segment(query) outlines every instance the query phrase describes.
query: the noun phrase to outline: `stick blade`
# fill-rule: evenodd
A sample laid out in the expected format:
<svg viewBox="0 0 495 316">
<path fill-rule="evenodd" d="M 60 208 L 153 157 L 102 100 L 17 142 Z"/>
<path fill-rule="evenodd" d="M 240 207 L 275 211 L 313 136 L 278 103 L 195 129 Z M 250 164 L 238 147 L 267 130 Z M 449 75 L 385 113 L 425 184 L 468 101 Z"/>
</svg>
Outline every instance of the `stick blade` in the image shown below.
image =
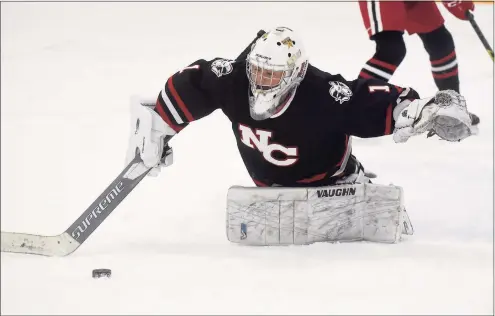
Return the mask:
<svg viewBox="0 0 495 316">
<path fill-rule="evenodd" d="M 75 240 L 65 232 L 56 236 L 47 236 L 9 232 L 1 232 L 1 252 L 7 252 L 48 256 L 66 256 L 76 250 L 81 244 Z"/>
</svg>

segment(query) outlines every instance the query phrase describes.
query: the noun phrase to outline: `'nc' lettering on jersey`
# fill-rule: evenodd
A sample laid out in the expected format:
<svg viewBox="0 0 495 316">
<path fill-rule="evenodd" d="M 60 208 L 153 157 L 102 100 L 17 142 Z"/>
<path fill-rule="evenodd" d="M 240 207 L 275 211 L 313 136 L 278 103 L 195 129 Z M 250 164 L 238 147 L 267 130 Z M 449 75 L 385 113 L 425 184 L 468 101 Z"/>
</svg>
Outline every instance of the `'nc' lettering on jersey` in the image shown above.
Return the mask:
<svg viewBox="0 0 495 316">
<path fill-rule="evenodd" d="M 269 141 L 272 136 L 272 132 L 264 130 L 258 129 L 254 132 L 250 127 L 239 124 L 239 130 L 241 134 L 241 141 L 247 146 L 254 149 L 258 149 L 263 155 L 264 159 L 273 164 L 279 166 L 283 167 L 292 165 L 297 162 L 298 158 L 298 151 L 297 147 L 284 147 L 283 145 L 276 143 L 269 143 Z M 287 158 L 283 160 L 274 159 L 273 154 L 274 151 L 278 151 L 281 152 L 287 156 Z"/>
</svg>

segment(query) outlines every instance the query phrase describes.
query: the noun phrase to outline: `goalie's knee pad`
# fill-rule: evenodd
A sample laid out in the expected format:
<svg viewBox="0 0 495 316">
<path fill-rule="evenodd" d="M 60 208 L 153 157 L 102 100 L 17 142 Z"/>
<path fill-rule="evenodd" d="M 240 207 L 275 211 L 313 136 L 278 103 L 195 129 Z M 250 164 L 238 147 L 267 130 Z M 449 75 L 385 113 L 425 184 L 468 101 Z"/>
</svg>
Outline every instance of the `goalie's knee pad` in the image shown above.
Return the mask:
<svg viewBox="0 0 495 316">
<path fill-rule="evenodd" d="M 389 185 L 365 184 L 344 185 L 309 188 L 295 188 L 279 187 L 261 188 L 231 187 L 228 192 L 227 203 L 227 239 L 232 242 L 253 245 L 272 245 L 305 244 L 327 241 L 368 241 L 390 243 L 398 242 L 403 234 L 413 234 L 412 226 L 403 204 L 403 191 L 401 187 Z"/>
</svg>

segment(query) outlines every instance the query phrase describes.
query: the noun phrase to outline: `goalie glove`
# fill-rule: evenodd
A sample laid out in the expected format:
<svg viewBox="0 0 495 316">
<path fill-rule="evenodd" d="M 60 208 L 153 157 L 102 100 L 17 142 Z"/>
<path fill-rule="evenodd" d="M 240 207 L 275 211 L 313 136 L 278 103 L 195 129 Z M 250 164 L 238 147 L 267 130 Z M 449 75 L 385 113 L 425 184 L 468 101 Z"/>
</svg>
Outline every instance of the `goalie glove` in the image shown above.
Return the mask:
<svg viewBox="0 0 495 316">
<path fill-rule="evenodd" d="M 168 146 L 167 142 L 176 132 L 166 123 L 162 119 L 159 114 L 154 111 L 155 102 L 142 101 L 134 97 L 131 100 L 131 127 L 129 140 L 129 144 L 126 156 L 126 164 L 130 163 L 138 151 L 145 167 L 153 169 L 148 174 L 148 176 L 157 176 L 162 168 L 173 164 L 173 153 L 172 148 Z"/>
<path fill-rule="evenodd" d="M 477 134 L 477 127 L 472 125 L 471 118 L 467 110 L 464 98 L 459 94 L 452 90 L 444 90 L 436 93 L 435 97 L 423 99 L 417 99 L 412 101 L 406 100 L 397 105 L 395 109 L 393 115 L 395 122 L 395 126 L 393 138 L 396 143 L 405 142 L 412 136 L 418 135 L 431 130 L 441 138 L 448 141 L 459 141 L 471 135 Z"/>
<path fill-rule="evenodd" d="M 479 124 L 480 123 L 480 119 L 479 118 L 476 114 L 472 113 L 469 113 L 471 121 L 471 124 L 473 127 Z M 431 130 L 430 130 L 427 135 L 427 138 L 434 136 L 436 134 L 435 131 Z"/>
</svg>

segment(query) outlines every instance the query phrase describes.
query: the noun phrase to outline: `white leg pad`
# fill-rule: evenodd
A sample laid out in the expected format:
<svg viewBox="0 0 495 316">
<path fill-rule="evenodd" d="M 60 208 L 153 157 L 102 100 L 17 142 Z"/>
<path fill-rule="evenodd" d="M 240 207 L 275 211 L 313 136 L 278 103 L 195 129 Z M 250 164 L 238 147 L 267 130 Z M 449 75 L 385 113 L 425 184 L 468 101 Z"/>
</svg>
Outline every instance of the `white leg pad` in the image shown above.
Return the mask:
<svg viewBox="0 0 495 316">
<path fill-rule="evenodd" d="M 412 225 L 403 205 L 403 191 L 401 187 L 390 185 L 368 184 L 351 184 L 312 188 L 287 188 L 281 187 L 259 188 L 234 186 L 229 189 L 227 197 L 227 237 L 230 242 L 254 245 L 272 245 L 305 244 L 326 241 L 330 242 L 343 241 L 368 241 L 390 243 L 395 243 L 399 241 L 402 233 L 413 235 Z"/>
</svg>

